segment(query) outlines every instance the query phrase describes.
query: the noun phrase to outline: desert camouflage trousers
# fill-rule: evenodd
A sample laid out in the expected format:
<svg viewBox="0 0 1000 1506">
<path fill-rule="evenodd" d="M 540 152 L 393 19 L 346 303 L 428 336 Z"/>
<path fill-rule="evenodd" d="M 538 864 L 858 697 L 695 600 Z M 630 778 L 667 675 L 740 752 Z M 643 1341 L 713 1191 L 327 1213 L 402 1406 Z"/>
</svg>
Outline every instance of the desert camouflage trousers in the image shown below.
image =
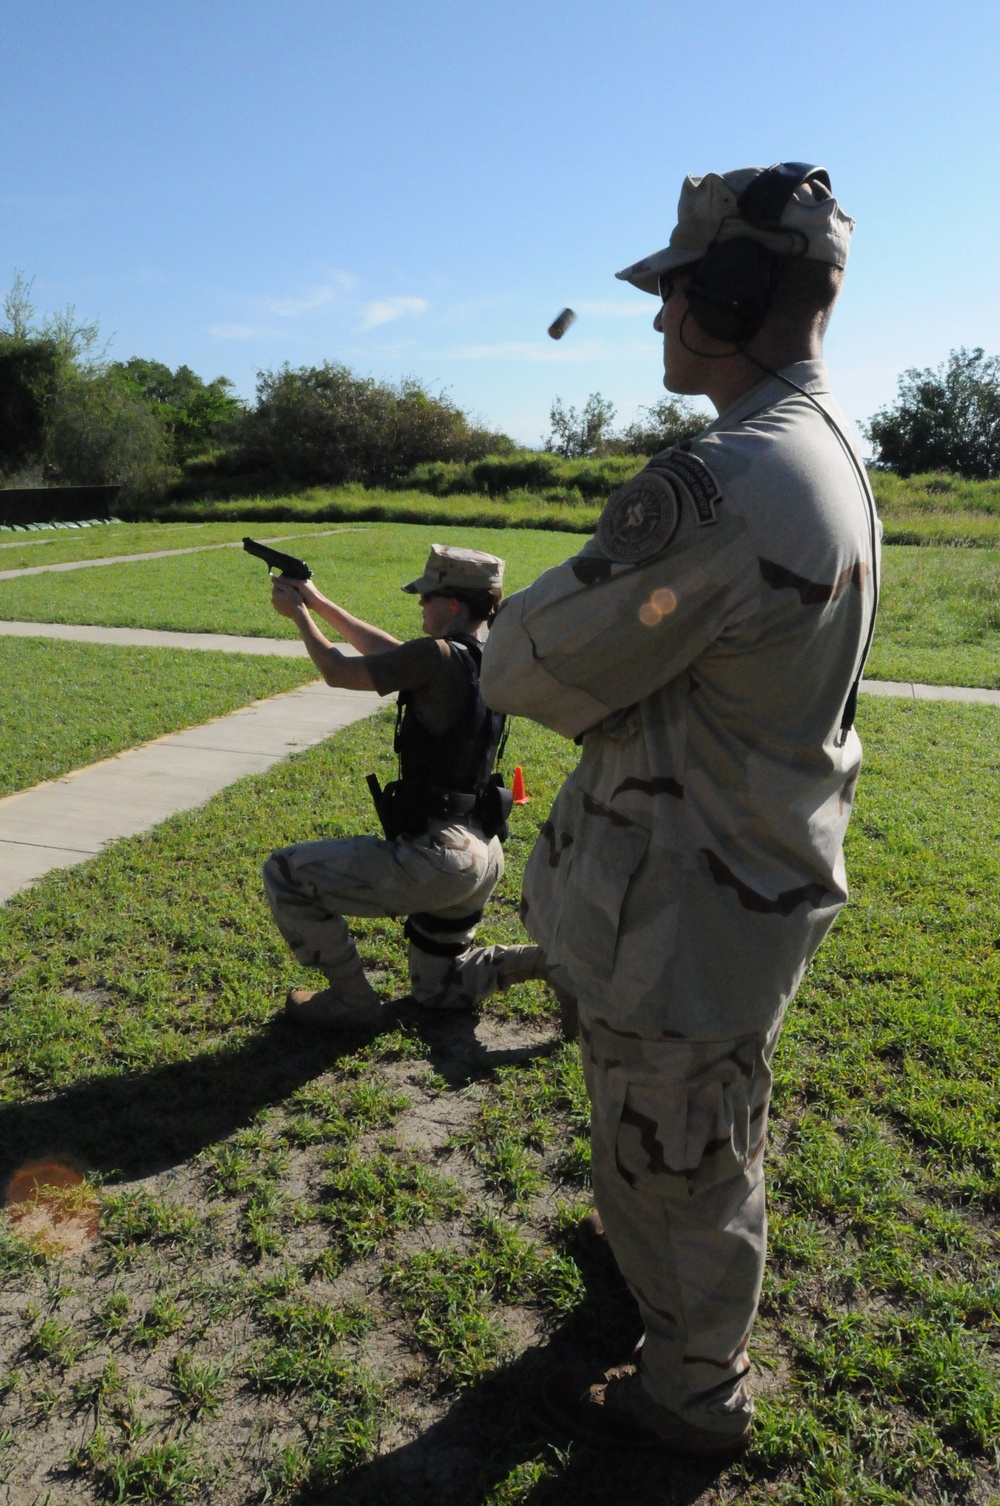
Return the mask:
<svg viewBox="0 0 1000 1506">
<path fill-rule="evenodd" d="M 640 1368 L 645 1387 L 655 1400 L 696 1425 L 723 1433 L 742 1432 L 754 1407 L 749 1388 L 747 1346 L 758 1305 L 766 1252 L 766 1218 L 763 1158 L 771 1083 L 770 1061 L 781 1027 L 729 1041 L 641 1040 L 594 1022 L 581 1028 L 581 1045 L 592 1116 L 592 1172 L 595 1203 L 620 1270 L 637 1299 L 646 1328 Z"/>
<path fill-rule="evenodd" d="M 412 997 L 417 1003 L 467 1009 L 512 980 L 503 976 L 503 947 L 475 948 L 473 943 L 480 913 L 503 874 L 503 852 L 498 838 L 486 839 L 475 826 L 433 821 L 424 835 L 390 840 L 369 836 L 314 841 L 281 848 L 271 855 L 263 867 L 265 893 L 278 928 L 302 966 L 320 969 L 333 987 L 348 985 L 364 971 L 345 916 L 380 917 L 410 916 L 409 974 Z"/>
</svg>

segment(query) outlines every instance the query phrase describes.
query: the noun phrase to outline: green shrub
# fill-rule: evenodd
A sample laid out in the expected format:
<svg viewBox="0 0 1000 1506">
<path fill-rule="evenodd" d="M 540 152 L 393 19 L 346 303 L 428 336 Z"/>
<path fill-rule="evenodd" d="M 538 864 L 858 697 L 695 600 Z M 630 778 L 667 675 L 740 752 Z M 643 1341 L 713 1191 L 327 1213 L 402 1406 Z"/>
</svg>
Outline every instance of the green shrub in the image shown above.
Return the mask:
<svg viewBox="0 0 1000 1506">
<path fill-rule="evenodd" d="M 569 460 L 548 452 L 516 451 L 512 453 L 492 454 L 468 464 L 434 462 L 417 465 L 397 483 L 400 487 L 441 497 L 479 493 L 497 498 L 512 499 L 516 496 L 579 505 L 584 501 L 601 503 L 644 464 L 644 457 L 629 453 Z"/>
<path fill-rule="evenodd" d="M 342 484 L 355 481 L 378 486 L 401 476 L 417 464 L 429 461 L 467 461 L 513 444 L 503 436 L 477 426 L 443 394 L 433 395 L 412 377 L 396 384 L 359 377 L 343 364 L 326 362 L 320 367 L 283 368 L 259 374 L 256 406 L 243 421 L 238 463 L 249 469 L 289 478 L 300 483 Z"/>
<path fill-rule="evenodd" d="M 173 461 L 178 464 L 204 454 L 213 447 L 236 439 L 244 405 L 233 393 L 233 383 L 223 375 L 207 383 L 186 365 L 179 366 L 173 373 L 164 363 L 133 356 L 129 361 L 114 363 L 107 369 L 125 384 L 130 392 L 144 403 L 166 429 Z"/>
<path fill-rule="evenodd" d="M 169 478 L 169 441 L 163 426 L 144 403 L 112 372 L 71 372 L 49 405 L 43 456 L 46 474 L 53 480 L 70 484 L 121 484 L 125 500 L 160 492 Z"/>
</svg>

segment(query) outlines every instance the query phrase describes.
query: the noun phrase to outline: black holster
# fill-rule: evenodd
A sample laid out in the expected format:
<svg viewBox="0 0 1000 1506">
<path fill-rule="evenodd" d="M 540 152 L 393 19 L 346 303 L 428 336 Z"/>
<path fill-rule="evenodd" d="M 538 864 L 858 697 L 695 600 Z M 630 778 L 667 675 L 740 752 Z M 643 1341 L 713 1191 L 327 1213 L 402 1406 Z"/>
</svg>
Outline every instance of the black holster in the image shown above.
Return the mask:
<svg viewBox="0 0 1000 1506">
<path fill-rule="evenodd" d="M 479 824 L 487 838 L 498 836 L 502 843 L 509 833 L 508 819 L 512 806 L 512 793 L 504 787 L 502 774 L 493 773 L 485 787 L 475 792 L 434 789 L 395 780 L 382 787 L 374 773 L 365 777 L 385 835 L 390 841 L 402 835 L 419 836 L 426 831 L 431 819 L 463 821 L 471 817 Z"/>
</svg>

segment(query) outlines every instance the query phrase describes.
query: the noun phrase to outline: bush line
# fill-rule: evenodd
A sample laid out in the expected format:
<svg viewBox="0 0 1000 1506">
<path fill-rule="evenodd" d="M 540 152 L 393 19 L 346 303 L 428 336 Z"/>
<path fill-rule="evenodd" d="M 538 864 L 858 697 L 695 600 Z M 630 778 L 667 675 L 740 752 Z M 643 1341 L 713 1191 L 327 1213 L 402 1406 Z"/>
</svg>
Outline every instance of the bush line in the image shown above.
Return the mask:
<svg viewBox="0 0 1000 1506">
<path fill-rule="evenodd" d="M 245 521 L 250 522 L 395 522 L 592 533 L 609 495 L 645 463 L 642 456 L 613 455 L 599 459 L 566 460 L 554 455 L 526 451 L 467 463 L 428 462 L 418 466 L 391 488 L 366 488 L 358 482 L 339 487 L 273 488 L 260 478 L 232 477 L 226 486 L 217 478 L 197 492 L 189 482 L 162 501 L 134 504 L 126 510 L 129 520 L 167 522 Z M 876 469 L 869 474 L 885 529 L 885 544 L 1000 547 L 1000 481 L 972 481 L 958 476 L 934 474 L 904 478 Z"/>
</svg>

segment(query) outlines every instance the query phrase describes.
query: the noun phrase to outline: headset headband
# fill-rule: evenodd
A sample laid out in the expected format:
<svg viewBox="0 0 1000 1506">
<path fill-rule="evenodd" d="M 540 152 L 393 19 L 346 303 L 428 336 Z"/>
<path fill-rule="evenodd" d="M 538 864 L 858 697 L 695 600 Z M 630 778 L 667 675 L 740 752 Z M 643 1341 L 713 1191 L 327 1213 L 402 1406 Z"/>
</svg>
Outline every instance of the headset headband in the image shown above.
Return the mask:
<svg viewBox="0 0 1000 1506">
<path fill-rule="evenodd" d="M 780 223 L 781 215 L 796 190 L 806 182 L 819 181 L 828 191 L 832 192 L 829 174 L 824 168 L 801 162 L 785 162 L 776 164 L 761 172 L 739 195 L 737 205 L 739 216 L 758 228 L 777 227 Z"/>
</svg>

